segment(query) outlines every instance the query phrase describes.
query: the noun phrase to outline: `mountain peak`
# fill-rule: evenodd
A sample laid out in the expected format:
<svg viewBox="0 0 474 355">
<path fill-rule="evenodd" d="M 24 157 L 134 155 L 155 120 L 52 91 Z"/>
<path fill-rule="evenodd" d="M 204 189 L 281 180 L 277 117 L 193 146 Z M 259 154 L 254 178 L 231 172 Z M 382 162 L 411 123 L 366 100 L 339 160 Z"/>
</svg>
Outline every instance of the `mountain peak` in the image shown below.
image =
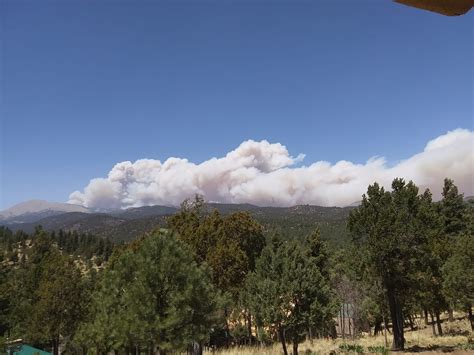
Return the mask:
<svg viewBox="0 0 474 355">
<path fill-rule="evenodd" d="M 46 212 L 57 212 L 61 213 L 70 212 L 89 212 L 88 208 L 81 206 L 72 204 L 46 201 L 46 200 L 33 199 L 33 200 L 24 201 L 2 211 L 0 211 L 0 219 L 9 219 L 28 214 L 34 214 Z"/>
</svg>

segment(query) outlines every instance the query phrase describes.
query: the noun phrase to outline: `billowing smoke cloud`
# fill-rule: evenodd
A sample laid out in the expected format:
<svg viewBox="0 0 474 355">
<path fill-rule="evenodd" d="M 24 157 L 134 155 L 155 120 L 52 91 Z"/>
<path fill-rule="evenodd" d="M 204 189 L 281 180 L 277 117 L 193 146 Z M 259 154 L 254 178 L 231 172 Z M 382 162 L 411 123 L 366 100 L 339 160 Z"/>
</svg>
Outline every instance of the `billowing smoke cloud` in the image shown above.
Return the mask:
<svg viewBox="0 0 474 355">
<path fill-rule="evenodd" d="M 430 187 L 435 197 L 439 197 L 443 179 L 447 177 L 453 178 L 461 191 L 468 195 L 474 194 L 474 168 L 473 164 L 474 148 L 474 132 L 466 129 L 456 129 L 428 142 L 423 152 L 417 154 L 390 167 L 384 158 L 371 158 L 364 164 L 357 164 L 347 161 L 340 161 L 334 164 L 320 160 L 308 166 L 297 166 L 303 159 L 305 155 L 291 156 L 285 146 L 278 143 L 272 144 L 264 140 L 259 142 L 248 140 L 222 158 L 213 158 L 199 164 L 192 163 L 186 159 L 170 158 L 163 162 L 151 159 L 138 160 L 134 163 L 127 161 L 116 164 L 106 178 L 93 178 L 83 192 L 76 191 L 71 194 L 69 202 L 93 208 L 122 208 L 149 205 L 178 205 L 185 199 L 199 194 L 209 201 L 228 203 L 250 203 L 262 206 L 288 206 L 300 204 L 310 204 L 326 206 L 344 206 L 360 200 L 368 185 L 376 181 L 388 188 L 395 177 L 401 177 L 413 181 L 422 188 Z"/>
</svg>

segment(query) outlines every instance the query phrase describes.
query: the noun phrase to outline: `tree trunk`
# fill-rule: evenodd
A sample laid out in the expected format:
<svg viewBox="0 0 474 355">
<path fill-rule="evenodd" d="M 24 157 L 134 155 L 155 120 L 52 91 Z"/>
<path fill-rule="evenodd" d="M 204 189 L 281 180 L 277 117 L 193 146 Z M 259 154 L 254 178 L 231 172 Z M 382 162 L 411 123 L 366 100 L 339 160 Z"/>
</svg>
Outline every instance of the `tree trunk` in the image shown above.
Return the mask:
<svg viewBox="0 0 474 355">
<path fill-rule="evenodd" d="M 441 322 L 440 317 L 440 311 L 438 310 L 436 310 L 436 320 L 438 332 L 438 333 L 441 337 L 443 334 Z"/>
<path fill-rule="evenodd" d="M 388 348 L 387 330 L 387 323 L 384 315 L 381 317 L 383 317 L 384 331 L 384 337 L 385 343 L 385 347 Z"/>
<path fill-rule="evenodd" d="M 252 320 L 250 311 L 248 311 L 247 314 L 247 324 L 248 330 L 249 344 L 251 347 L 252 343 Z"/>
<path fill-rule="evenodd" d="M 197 342 L 193 342 L 193 344 L 191 346 L 191 355 L 202 355 L 203 353 L 203 348 L 201 344 Z"/>
<path fill-rule="evenodd" d="M 393 333 L 393 337 L 392 350 L 404 350 L 404 346 L 405 342 L 404 335 L 403 322 L 404 324 L 402 309 L 400 303 L 396 294 L 393 289 L 387 288 L 387 290 L 389 305 L 392 322 Z"/>
<path fill-rule="evenodd" d="M 311 345 L 313 345 L 313 339 L 312 330 L 311 326 L 309 327 L 308 328 L 308 335 L 310 342 Z"/>
<path fill-rule="evenodd" d="M 425 307 L 424 309 L 424 319 L 425 325 L 426 327 L 429 323 L 428 316 L 428 311 Z"/>
<path fill-rule="evenodd" d="M 473 330 L 474 332 L 474 317 L 472 311 L 472 306 L 470 303 L 468 306 L 468 314 L 471 326 L 471 330 Z"/>
<path fill-rule="evenodd" d="M 224 308 L 225 324 L 225 329 L 226 343 L 226 347 L 229 347 L 230 345 L 230 332 L 228 320 L 228 311 L 227 307 Z"/>
<path fill-rule="evenodd" d="M 411 315 L 412 314 L 408 314 L 408 318 L 411 331 L 415 331 L 415 328 L 413 319 Z"/>
<path fill-rule="evenodd" d="M 286 346 L 286 342 L 283 329 L 280 325 L 278 328 L 278 333 L 280 341 L 282 345 L 284 355 L 288 355 L 287 347 Z"/>
<path fill-rule="evenodd" d="M 293 355 L 298 355 L 298 343 L 296 339 L 293 339 Z"/>
<path fill-rule="evenodd" d="M 340 320 L 341 318 L 341 326 L 342 338 L 345 339 L 345 323 L 344 306 L 344 302 L 342 305 L 341 315 Z"/>
<path fill-rule="evenodd" d="M 59 340 L 58 338 L 54 338 L 52 342 L 53 344 L 53 355 L 59 355 Z"/>
<path fill-rule="evenodd" d="M 158 353 L 156 344 L 153 342 L 151 342 L 150 345 L 149 355 L 157 355 Z"/>
<path fill-rule="evenodd" d="M 453 322 L 454 320 L 454 311 L 452 307 L 450 306 L 448 309 L 448 318 L 449 322 Z"/>
<path fill-rule="evenodd" d="M 351 327 L 351 319 L 352 318 L 348 317 L 348 332 L 350 337 L 353 338 L 353 329 Z"/>
<path fill-rule="evenodd" d="M 437 336 L 435 326 L 435 322 L 434 317 L 432 312 L 430 310 L 429 314 L 430 313 L 431 320 L 432 330 L 434 336 Z"/>
<path fill-rule="evenodd" d="M 374 334 L 372 335 L 377 336 L 381 330 L 382 326 L 381 328 L 381 323 L 380 319 L 376 319 L 374 326 Z"/>
</svg>

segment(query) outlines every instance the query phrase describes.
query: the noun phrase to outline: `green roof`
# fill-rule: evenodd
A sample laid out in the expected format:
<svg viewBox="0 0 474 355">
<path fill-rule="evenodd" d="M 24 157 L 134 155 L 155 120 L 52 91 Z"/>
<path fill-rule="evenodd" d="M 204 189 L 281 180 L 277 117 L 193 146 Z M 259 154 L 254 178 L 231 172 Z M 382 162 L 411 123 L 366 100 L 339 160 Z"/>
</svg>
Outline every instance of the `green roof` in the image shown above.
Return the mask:
<svg viewBox="0 0 474 355">
<path fill-rule="evenodd" d="M 24 345 L 14 346 L 9 349 L 8 354 L 13 355 L 51 355 L 52 353 L 38 349 L 28 345 L 22 344 Z"/>
</svg>

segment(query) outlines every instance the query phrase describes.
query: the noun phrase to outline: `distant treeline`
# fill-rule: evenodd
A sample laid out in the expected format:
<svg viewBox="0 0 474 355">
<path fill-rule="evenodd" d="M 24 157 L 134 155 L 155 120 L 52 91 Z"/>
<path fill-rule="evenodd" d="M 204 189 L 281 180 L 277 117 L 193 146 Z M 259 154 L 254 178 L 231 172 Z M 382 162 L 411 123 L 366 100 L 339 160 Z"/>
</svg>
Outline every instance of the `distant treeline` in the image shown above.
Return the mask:
<svg viewBox="0 0 474 355">
<path fill-rule="evenodd" d="M 240 344 L 263 345 L 278 341 L 286 355 L 290 344 L 294 355 L 298 354 L 298 344 L 309 338 L 337 336 L 335 319 L 343 306 L 351 311 L 354 335 L 365 331 L 380 332 L 384 325 L 390 329 L 393 339 L 392 348 L 399 350 L 405 347 L 404 328 L 415 327 L 413 320 L 417 314 L 432 320 L 434 334 L 442 335 L 441 314 L 458 310 L 468 315 L 473 323 L 472 306 L 474 298 L 474 207 L 465 201 L 451 180 L 445 179 L 442 200 L 434 203 L 428 190 L 422 192 L 411 182 L 395 178 L 390 192 L 375 184 L 369 186 L 360 206 L 351 211 L 344 234 L 350 236 L 350 241 L 339 248 L 329 248 L 318 227 L 303 236 L 292 237 L 291 231 L 301 231 L 301 227 L 288 225 L 280 230 L 268 231 L 248 212 L 221 213 L 208 207 L 201 198 L 185 201 L 177 213 L 167 218 L 166 226 L 126 244 L 115 245 L 107 239 L 73 232 L 49 233 L 39 228 L 31 235 L 0 228 L 0 335 L 5 346 L 9 339 L 21 338 L 34 345 L 58 352 L 106 354 L 110 352 L 132 354 L 186 351 L 193 354 L 201 354 L 204 347 L 221 348 Z M 101 258 L 104 263 L 100 269 L 77 261 Z"/>
<path fill-rule="evenodd" d="M 8 260 L 16 261 L 16 256 L 18 252 L 27 247 L 27 243 L 34 243 L 37 235 L 41 234 L 48 239 L 64 253 L 91 258 L 94 256 L 103 258 L 104 260 L 108 260 L 114 248 L 114 243 L 108 238 L 103 238 L 87 233 L 82 233 L 75 231 L 63 231 L 63 230 L 48 232 L 44 231 L 41 226 L 38 226 L 33 234 L 26 233 L 20 230 L 13 233 L 6 227 L 0 225 L 0 248 L 8 253 L 2 256 Z"/>
</svg>

